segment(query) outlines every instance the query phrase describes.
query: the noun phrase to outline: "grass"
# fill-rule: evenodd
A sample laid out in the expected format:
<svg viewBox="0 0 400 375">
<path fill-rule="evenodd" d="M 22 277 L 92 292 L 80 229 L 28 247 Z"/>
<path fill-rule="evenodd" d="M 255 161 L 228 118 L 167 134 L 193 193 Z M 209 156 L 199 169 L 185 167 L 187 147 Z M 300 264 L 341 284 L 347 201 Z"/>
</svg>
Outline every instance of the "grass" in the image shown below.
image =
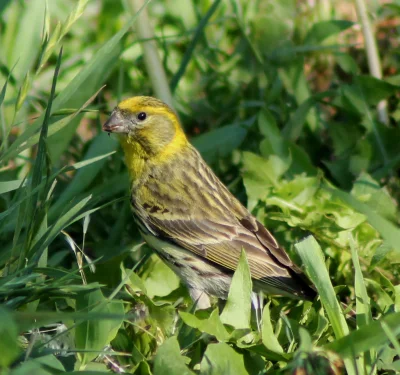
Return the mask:
<svg viewBox="0 0 400 375">
<path fill-rule="evenodd" d="M 399 265 L 400 261 L 399 168 L 399 63 L 396 52 L 400 5 L 376 1 L 363 10 L 363 34 L 368 35 L 367 50 L 376 38 L 382 72 L 368 72 L 370 61 L 356 17 L 355 5 L 347 2 L 263 1 L 150 2 L 93 0 L 76 2 L 33 0 L 29 2 L 0 2 L 0 297 L 0 372 L 6 374 L 117 373 L 154 374 L 284 374 L 288 373 L 339 374 L 342 370 L 351 375 L 395 374 L 400 371 Z M 117 140 L 101 132 L 101 125 L 120 98 L 158 93 L 167 99 L 171 95 L 187 134 L 224 183 L 275 235 L 298 265 L 302 265 L 320 294 L 313 303 L 266 296 L 260 330 L 251 303 L 251 284 L 247 262 L 243 253 L 226 305 L 215 303 L 211 309 L 195 312 L 187 291 L 176 276 L 143 243 L 130 212 L 127 174 Z M 141 44 L 153 41 L 151 57 L 145 59 Z M 374 16 L 366 23 L 365 15 Z"/>
</svg>

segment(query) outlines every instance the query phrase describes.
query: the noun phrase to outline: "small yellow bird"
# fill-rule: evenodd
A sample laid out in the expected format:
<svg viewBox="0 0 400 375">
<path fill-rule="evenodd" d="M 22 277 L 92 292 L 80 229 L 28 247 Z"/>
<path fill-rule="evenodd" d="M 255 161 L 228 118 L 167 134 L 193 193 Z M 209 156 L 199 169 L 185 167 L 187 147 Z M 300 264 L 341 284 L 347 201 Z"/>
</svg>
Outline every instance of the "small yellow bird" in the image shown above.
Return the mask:
<svg viewBox="0 0 400 375">
<path fill-rule="evenodd" d="M 144 239 L 187 285 L 191 296 L 199 309 L 210 306 L 209 294 L 226 300 L 233 274 L 243 248 L 246 252 L 255 290 L 298 298 L 313 299 L 316 293 L 300 270 L 290 259 L 271 234 L 228 190 L 207 165 L 199 153 L 187 140 L 177 116 L 171 108 L 161 101 L 152 97 L 140 96 L 124 100 L 114 109 L 109 120 L 102 126 L 105 132 L 119 133 L 131 182 L 131 202 L 135 220 Z"/>
</svg>

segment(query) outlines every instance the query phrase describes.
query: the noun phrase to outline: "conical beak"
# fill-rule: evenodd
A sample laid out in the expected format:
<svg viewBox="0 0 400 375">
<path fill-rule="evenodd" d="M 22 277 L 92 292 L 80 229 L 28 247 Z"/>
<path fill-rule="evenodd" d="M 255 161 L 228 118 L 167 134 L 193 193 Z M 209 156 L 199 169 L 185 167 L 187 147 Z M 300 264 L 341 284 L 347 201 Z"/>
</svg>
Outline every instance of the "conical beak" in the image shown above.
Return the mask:
<svg viewBox="0 0 400 375">
<path fill-rule="evenodd" d="M 128 133 L 129 131 L 127 124 L 129 122 L 125 120 L 118 111 L 113 111 L 113 112 L 108 120 L 104 123 L 102 127 L 103 131 L 105 131 L 111 133 Z"/>
</svg>

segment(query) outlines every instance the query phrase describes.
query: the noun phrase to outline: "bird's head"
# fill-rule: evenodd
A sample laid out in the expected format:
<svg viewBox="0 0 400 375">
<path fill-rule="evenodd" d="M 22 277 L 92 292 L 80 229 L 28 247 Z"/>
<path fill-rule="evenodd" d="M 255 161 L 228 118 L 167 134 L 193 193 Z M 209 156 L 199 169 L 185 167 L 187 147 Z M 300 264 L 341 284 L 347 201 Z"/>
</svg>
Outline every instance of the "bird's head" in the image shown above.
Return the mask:
<svg viewBox="0 0 400 375">
<path fill-rule="evenodd" d="M 116 133 L 120 135 L 120 139 L 126 153 L 130 152 L 143 154 L 147 157 L 156 157 L 174 151 L 187 144 L 187 139 L 181 127 L 177 116 L 173 110 L 167 105 L 156 98 L 144 96 L 137 96 L 122 101 L 113 111 L 109 119 L 103 126 L 103 130 L 110 133 Z"/>
</svg>

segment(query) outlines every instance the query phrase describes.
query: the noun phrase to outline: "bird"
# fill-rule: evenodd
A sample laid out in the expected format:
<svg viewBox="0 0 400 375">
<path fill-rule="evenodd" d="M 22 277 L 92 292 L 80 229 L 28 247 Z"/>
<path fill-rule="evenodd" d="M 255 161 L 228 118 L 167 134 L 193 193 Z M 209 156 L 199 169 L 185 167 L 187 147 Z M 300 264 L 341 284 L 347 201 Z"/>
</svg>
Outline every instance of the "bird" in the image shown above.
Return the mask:
<svg viewBox="0 0 400 375">
<path fill-rule="evenodd" d="M 297 299 L 313 300 L 316 295 L 315 289 L 302 271 L 290 258 L 274 237 L 244 206 L 228 189 L 206 163 L 198 151 L 189 141 L 174 110 L 159 99 L 148 96 L 136 96 L 124 100 L 116 106 L 102 128 L 105 132 L 117 134 L 123 150 L 130 179 L 130 201 L 134 219 L 144 240 L 158 255 L 184 282 L 198 310 L 210 307 L 210 296 L 226 300 L 234 272 L 237 267 L 242 250 L 246 253 L 254 291 L 267 294 L 288 296 Z"/>
</svg>

